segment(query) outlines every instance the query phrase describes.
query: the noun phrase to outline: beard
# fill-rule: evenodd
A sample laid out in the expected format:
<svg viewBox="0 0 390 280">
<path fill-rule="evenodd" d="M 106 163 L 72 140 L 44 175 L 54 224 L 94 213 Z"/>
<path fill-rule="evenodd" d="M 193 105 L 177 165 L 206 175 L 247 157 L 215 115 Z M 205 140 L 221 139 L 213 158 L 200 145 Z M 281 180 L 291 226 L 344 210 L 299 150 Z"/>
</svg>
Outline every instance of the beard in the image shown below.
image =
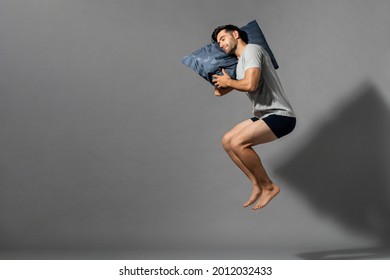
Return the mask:
<svg viewBox="0 0 390 280">
<path fill-rule="evenodd" d="M 226 54 L 231 55 L 235 54 L 235 48 L 227 48 L 226 50 Z"/>
<path fill-rule="evenodd" d="M 237 43 L 233 42 L 231 42 L 228 46 L 225 51 L 226 54 L 230 55 L 234 55 L 237 47 Z"/>
</svg>

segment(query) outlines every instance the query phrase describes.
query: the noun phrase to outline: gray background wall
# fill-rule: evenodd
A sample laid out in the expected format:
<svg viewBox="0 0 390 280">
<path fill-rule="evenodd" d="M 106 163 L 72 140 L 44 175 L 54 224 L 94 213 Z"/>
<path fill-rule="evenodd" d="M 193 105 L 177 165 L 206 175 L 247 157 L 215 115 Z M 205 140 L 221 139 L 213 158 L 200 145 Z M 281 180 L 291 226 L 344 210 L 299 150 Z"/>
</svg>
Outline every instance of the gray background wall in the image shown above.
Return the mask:
<svg viewBox="0 0 390 280">
<path fill-rule="evenodd" d="M 0 258 L 316 258 L 389 258 L 389 169 L 390 43 L 389 0 L 337 0 L 251 1 L 129 0 L 2 0 L 0 5 Z M 213 97 L 211 86 L 179 62 L 181 58 L 209 42 L 210 33 L 216 26 L 228 23 L 243 25 L 254 19 L 259 22 L 280 65 L 279 74 L 287 94 L 296 111 L 299 123 L 293 134 L 276 142 L 256 148 L 271 176 L 282 188 L 281 194 L 265 209 L 256 212 L 240 207 L 252 191 L 248 181 L 225 155 L 220 143 L 222 135 L 235 124 L 250 116 L 250 104 L 245 95 L 236 92 L 221 98 Z"/>
</svg>

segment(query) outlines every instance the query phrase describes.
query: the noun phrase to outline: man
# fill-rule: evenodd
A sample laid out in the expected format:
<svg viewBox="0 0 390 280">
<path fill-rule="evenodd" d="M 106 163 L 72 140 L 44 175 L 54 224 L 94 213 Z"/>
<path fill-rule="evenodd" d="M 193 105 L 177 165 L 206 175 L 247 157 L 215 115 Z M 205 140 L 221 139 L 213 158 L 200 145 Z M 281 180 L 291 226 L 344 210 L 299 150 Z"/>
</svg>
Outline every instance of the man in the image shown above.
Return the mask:
<svg viewBox="0 0 390 280">
<path fill-rule="evenodd" d="M 242 206 L 247 207 L 257 202 L 251 209 L 256 210 L 264 207 L 280 192 L 280 188 L 271 181 L 264 168 L 259 157 L 252 147 L 256 145 L 273 141 L 286 135 L 294 129 L 296 122 L 295 115 L 291 106 L 285 95 L 281 84 L 267 52 L 260 46 L 248 43 L 245 34 L 235 25 L 225 25 L 215 29 L 212 35 L 212 40 L 218 43 L 220 48 L 226 53 L 236 55 L 238 59 L 236 70 L 237 80 L 230 78 L 223 68 L 222 75 L 213 75 L 213 81 L 215 85 L 215 96 L 222 96 L 234 90 L 245 92 L 253 104 L 253 117 L 238 124 L 225 134 L 222 140 L 223 147 L 233 161 L 246 175 L 252 183 L 253 189 L 251 196 Z"/>
</svg>

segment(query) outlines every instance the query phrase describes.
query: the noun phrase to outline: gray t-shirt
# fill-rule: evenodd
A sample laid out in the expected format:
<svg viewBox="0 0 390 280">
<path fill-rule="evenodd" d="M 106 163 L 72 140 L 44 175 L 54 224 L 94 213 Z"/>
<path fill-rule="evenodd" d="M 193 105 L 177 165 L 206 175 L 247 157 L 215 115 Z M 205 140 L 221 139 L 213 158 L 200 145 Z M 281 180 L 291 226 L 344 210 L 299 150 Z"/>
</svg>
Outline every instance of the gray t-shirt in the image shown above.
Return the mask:
<svg viewBox="0 0 390 280">
<path fill-rule="evenodd" d="M 267 52 L 261 46 L 253 44 L 247 44 L 237 64 L 236 74 L 237 80 L 243 79 L 245 75 L 245 70 L 255 67 L 261 69 L 261 73 L 259 85 L 255 91 L 251 92 L 247 92 L 247 95 L 253 104 L 253 114 L 258 117 L 261 118 L 271 114 L 295 117 L 293 110 L 285 94 L 276 71 L 273 66 L 270 58 Z"/>
</svg>

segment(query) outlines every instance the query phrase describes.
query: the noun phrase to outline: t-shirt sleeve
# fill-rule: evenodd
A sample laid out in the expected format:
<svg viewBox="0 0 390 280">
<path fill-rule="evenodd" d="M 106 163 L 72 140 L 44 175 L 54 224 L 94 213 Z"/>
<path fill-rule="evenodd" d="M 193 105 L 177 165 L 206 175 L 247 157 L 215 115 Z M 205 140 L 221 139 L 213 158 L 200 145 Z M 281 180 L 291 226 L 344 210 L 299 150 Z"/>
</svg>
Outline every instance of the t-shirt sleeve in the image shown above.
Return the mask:
<svg viewBox="0 0 390 280">
<path fill-rule="evenodd" d="M 262 68 L 262 64 L 264 57 L 264 55 L 259 46 L 255 45 L 248 45 L 247 47 L 245 55 L 245 62 L 244 69 L 245 71 L 250 68 Z"/>
</svg>

